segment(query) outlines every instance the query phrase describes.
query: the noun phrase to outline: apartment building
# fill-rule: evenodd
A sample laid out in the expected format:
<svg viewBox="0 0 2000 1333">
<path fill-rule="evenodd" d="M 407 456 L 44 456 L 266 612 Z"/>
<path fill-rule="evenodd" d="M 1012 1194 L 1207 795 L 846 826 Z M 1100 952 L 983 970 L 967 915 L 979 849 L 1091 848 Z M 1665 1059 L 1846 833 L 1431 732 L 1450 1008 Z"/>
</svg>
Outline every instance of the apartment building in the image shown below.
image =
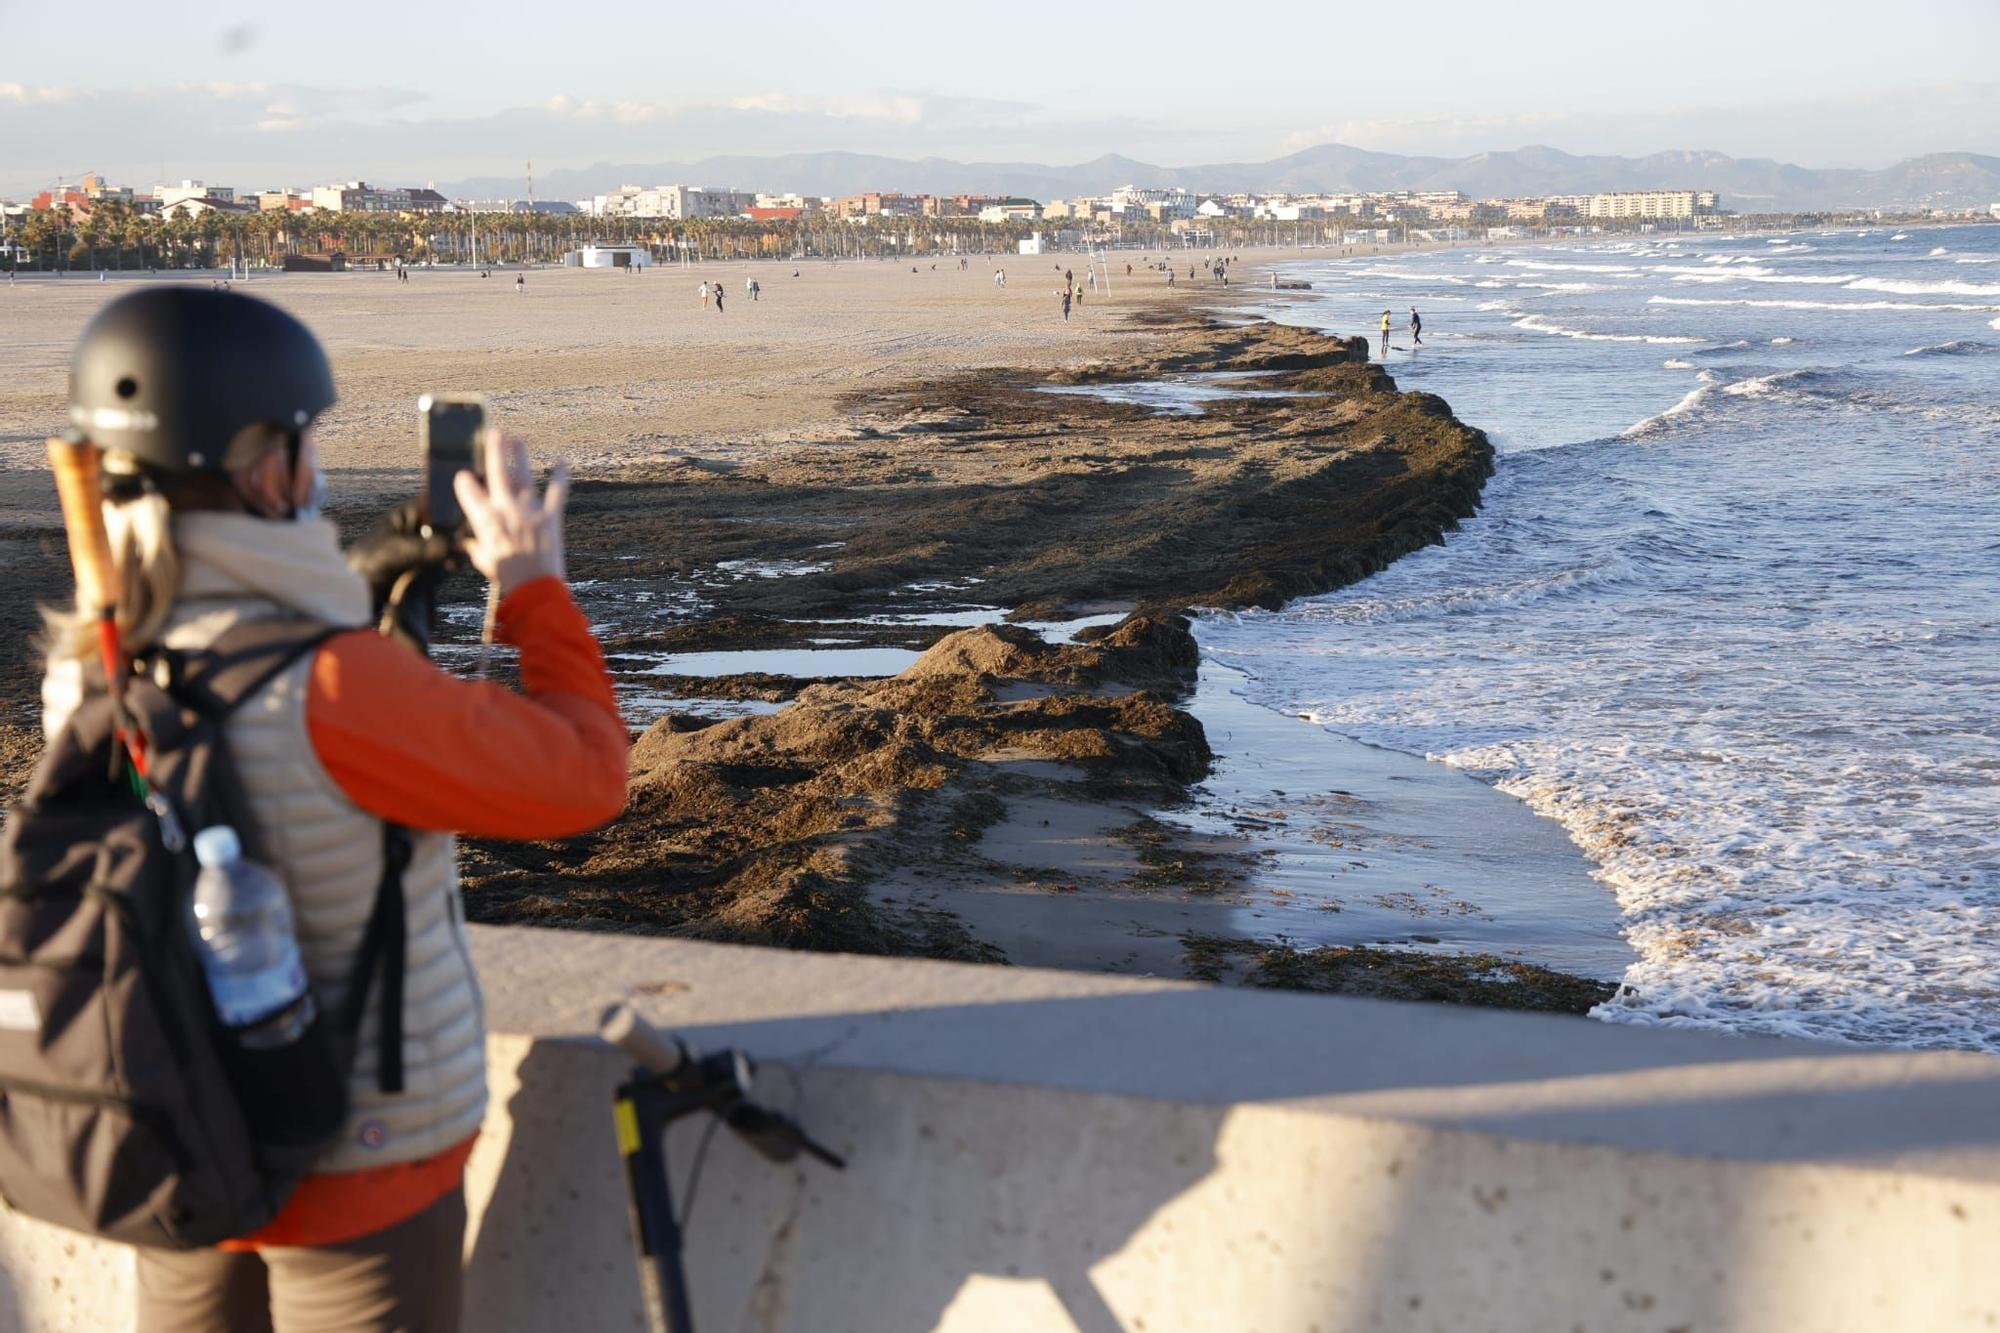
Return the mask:
<svg viewBox="0 0 2000 1333">
<path fill-rule="evenodd" d="M 1591 219 L 1674 218 L 1690 219 L 1716 212 L 1718 195 L 1712 191 L 1688 190 L 1607 191 L 1590 196 L 1584 215 Z"/>
<path fill-rule="evenodd" d="M 831 211 L 842 217 L 914 217 L 928 214 L 934 206 L 933 197 L 892 192 L 869 192 L 832 200 Z"/>
<path fill-rule="evenodd" d="M 597 216 L 680 220 L 704 218 L 736 217 L 759 206 L 759 197 L 752 192 L 673 184 L 652 186 L 624 185 L 612 193 L 594 196 L 587 211 Z"/>
<path fill-rule="evenodd" d="M 201 181 L 185 179 L 176 185 L 157 185 L 153 193 L 159 208 L 164 212 L 183 202 L 191 200 L 207 200 L 219 203 L 236 203 L 234 188 L 208 185 Z"/>
<path fill-rule="evenodd" d="M 333 212 L 383 212 L 398 213 L 443 211 L 447 201 L 439 192 L 426 188 L 375 187 L 357 180 L 314 188 L 311 192 L 312 207 Z"/>
</svg>

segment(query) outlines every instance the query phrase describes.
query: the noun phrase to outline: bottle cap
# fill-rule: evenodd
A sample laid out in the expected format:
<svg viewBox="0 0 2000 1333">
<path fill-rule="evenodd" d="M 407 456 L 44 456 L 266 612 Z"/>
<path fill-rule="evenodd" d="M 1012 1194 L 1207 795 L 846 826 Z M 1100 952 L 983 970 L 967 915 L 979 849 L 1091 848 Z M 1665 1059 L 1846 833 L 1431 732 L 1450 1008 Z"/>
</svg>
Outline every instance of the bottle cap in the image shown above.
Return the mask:
<svg viewBox="0 0 2000 1333">
<path fill-rule="evenodd" d="M 241 857 L 241 846 L 238 834 L 231 826 L 217 825 L 199 831 L 193 838 L 193 848 L 197 860 L 203 867 L 215 867 L 230 864 Z"/>
</svg>

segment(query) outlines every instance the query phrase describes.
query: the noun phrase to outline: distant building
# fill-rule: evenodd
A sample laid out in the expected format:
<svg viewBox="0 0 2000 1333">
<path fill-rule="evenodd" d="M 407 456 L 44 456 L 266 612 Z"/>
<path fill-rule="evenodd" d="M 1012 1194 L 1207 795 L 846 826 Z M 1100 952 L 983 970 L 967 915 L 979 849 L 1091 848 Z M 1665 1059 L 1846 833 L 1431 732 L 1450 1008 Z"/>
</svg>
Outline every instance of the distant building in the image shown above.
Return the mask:
<svg viewBox="0 0 2000 1333">
<path fill-rule="evenodd" d="M 567 252 L 564 261 L 566 266 L 588 268 L 640 268 L 651 266 L 654 261 L 647 247 L 636 245 L 612 245 L 592 244 Z"/>
<path fill-rule="evenodd" d="M 447 201 L 438 191 L 426 188 L 374 187 L 363 181 L 356 180 L 315 188 L 311 191 L 312 207 L 332 212 L 425 213 L 443 211 Z"/>
<path fill-rule="evenodd" d="M 932 206 L 931 197 L 891 192 L 869 192 L 836 199 L 830 205 L 830 210 L 842 217 L 912 217 L 924 215 Z"/>
<path fill-rule="evenodd" d="M 259 211 L 256 204 L 215 197 L 183 197 L 161 207 L 158 212 L 162 218 L 184 217 L 193 220 L 211 214 L 226 216 L 236 216 L 250 214 Z"/>
<path fill-rule="evenodd" d="M 760 210 L 776 210 L 791 209 L 802 215 L 818 211 L 822 203 L 819 198 L 795 193 L 757 193 L 749 209 L 754 217 Z"/>
<path fill-rule="evenodd" d="M 981 223 L 1000 224 L 1018 221 L 1032 221 L 1040 217 L 1041 207 L 1035 201 L 1023 198 L 1009 198 L 989 204 L 978 211 L 977 218 Z"/>
<path fill-rule="evenodd" d="M 235 191 L 232 187 L 210 186 L 200 180 L 184 180 L 177 185 L 156 185 L 153 195 L 163 213 L 174 205 L 187 200 L 207 200 L 219 203 L 235 203 Z"/>
<path fill-rule="evenodd" d="M 794 221 L 804 216 L 805 211 L 802 207 L 777 205 L 770 206 L 760 205 L 753 205 L 747 211 L 748 218 L 757 221 Z"/>
<path fill-rule="evenodd" d="M 489 199 L 485 200 L 453 200 L 444 204 L 440 211 L 450 213 L 499 213 L 567 216 L 590 211 L 588 202 L 581 204 L 560 200 Z"/>
<path fill-rule="evenodd" d="M 1109 212 L 1120 217 L 1132 212 L 1162 220 L 1193 217 L 1199 200 L 1198 196 L 1183 188 L 1144 188 L 1128 184 L 1112 192 L 1109 202 Z"/>
<path fill-rule="evenodd" d="M 1609 191 L 1590 196 L 1585 214 L 1589 219 L 1674 218 L 1690 219 L 1714 213 L 1717 207 L 1717 197 L 1714 191 L 1680 190 Z"/>
<path fill-rule="evenodd" d="M 255 200 L 260 211 L 297 213 L 311 210 L 314 206 L 311 192 L 303 190 L 274 190 L 259 192 Z"/>
<path fill-rule="evenodd" d="M 756 205 L 756 195 L 745 191 L 678 185 L 639 186 L 625 185 L 615 191 L 594 197 L 589 211 L 596 216 L 647 219 L 686 219 L 735 217 Z"/>
</svg>

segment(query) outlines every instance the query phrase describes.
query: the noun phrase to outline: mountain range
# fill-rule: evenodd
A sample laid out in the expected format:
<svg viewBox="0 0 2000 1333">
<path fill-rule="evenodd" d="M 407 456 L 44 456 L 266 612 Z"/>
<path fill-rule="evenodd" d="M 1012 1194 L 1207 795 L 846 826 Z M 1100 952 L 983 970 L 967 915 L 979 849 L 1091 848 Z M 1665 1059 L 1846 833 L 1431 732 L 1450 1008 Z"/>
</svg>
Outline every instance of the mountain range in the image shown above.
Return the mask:
<svg viewBox="0 0 2000 1333">
<path fill-rule="evenodd" d="M 1812 169 L 1768 159 L 1740 159 L 1709 151 L 1671 151 L 1639 157 L 1574 155 L 1541 145 L 1458 158 L 1396 155 L 1328 143 L 1264 162 L 1165 167 L 1111 154 L 1068 167 L 1016 162 L 962 162 L 932 157 L 914 160 L 835 151 L 768 156 L 721 156 L 692 161 L 594 165 L 545 173 L 535 191 L 541 198 L 582 199 L 628 184 L 680 183 L 837 197 L 870 190 L 947 194 L 966 193 L 1018 195 L 1039 200 L 1104 193 L 1127 184 L 1218 192 L 1418 190 L 1460 190 L 1474 197 L 1545 196 L 1621 189 L 1692 188 L 1716 190 L 1724 208 L 1749 212 L 1858 208 L 1981 207 L 2000 200 L 2000 158 L 1957 151 L 1911 158 L 1884 169 Z M 517 198 L 524 189 L 520 178 L 482 177 L 440 186 L 452 198 Z"/>
</svg>

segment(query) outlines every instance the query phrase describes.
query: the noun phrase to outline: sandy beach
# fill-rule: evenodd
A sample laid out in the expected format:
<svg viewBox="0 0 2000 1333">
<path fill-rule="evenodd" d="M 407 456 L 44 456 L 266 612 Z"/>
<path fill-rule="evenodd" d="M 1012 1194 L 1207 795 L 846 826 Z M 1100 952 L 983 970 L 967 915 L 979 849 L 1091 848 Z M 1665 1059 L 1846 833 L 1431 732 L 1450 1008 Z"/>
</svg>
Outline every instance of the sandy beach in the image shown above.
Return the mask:
<svg viewBox="0 0 2000 1333">
<path fill-rule="evenodd" d="M 629 815 L 606 833 L 557 847 L 467 848 L 467 906 L 474 917 L 1292 984 L 1578 1008 L 1600 997 L 1530 963 L 1615 975 L 1615 952 L 1576 938 L 1560 907 L 1595 893 L 1572 849 L 1511 800 L 1473 784 L 1430 795 L 1434 821 L 1392 807 L 1393 780 L 1312 728 L 1279 745 L 1326 745 L 1323 791 L 1265 796 L 1188 710 L 1199 652 L 1175 612 L 1189 606 L 1266 606 L 1352 580 L 1439 535 L 1475 505 L 1487 451 L 1438 399 L 1400 393 L 1350 345 L 1293 330 L 1218 328 L 1206 315 L 1241 294 L 1181 268 L 1174 289 L 1143 255 L 1117 255 L 1110 283 L 1063 322 L 1054 290 L 1078 256 L 905 263 L 722 264 L 645 271 L 513 270 L 254 277 L 245 288 L 294 310 L 328 342 L 342 396 L 319 432 L 342 526 L 352 532 L 416 485 L 414 401 L 422 391 L 475 391 L 545 459 L 567 456 L 578 469 L 571 566 L 641 736 Z M 0 339 L 16 371 L 0 384 L 0 547 L 16 577 L 0 650 L 0 783 L 19 782 L 37 744 L 31 607 L 67 586 L 40 439 L 61 421 L 67 348 L 95 308 L 139 279 L 67 279 L 0 289 Z M 1333 899 L 1300 883 L 1328 869 L 1297 849 L 1343 844 L 1366 892 Z M 1119 386 L 1163 382 L 1208 401 L 1168 411 L 1120 396 Z M 1482 827 L 1518 830 L 1513 867 L 1488 875 Z M 1007 614 L 1046 623 L 1054 648 L 1022 630 L 964 630 Z M 443 638 L 462 637 L 475 589 L 464 587 Z M 1236 274 L 1301 253 L 1242 251 Z M 1292 852 L 1259 837 L 1281 823 L 1296 832 Z M 721 284 L 725 310 L 703 307 L 701 282 Z M 1481 935 L 1497 900 L 1514 928 Z"/>
</svg>

